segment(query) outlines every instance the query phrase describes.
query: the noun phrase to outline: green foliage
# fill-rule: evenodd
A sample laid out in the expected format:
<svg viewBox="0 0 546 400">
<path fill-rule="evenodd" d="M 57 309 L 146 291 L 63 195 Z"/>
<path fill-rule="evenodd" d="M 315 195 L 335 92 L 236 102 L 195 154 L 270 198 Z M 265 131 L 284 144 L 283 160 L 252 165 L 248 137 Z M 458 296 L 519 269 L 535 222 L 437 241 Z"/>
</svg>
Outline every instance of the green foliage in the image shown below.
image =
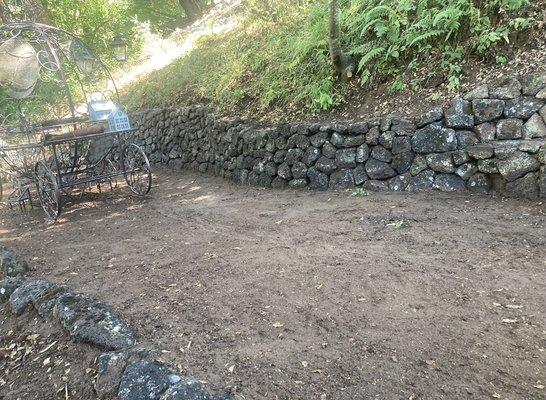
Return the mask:
<svg viewBox="0 0 546 400">
<path fill-rule="evenodd" d="M 346 43 L 352 54 L 360 60 L 358 66 L 365 84 L 372 76 L 397 76 L 406 64 L 417 56 L 434 52 L 442 54 L 442 66 L 448 78 L 449 89 L 455 90 L 459 87 L 461 71 L 460 61 L 466 56 L 474 52 L 483 53 L 496 43 L 502 41 L 508 42 L 510 32 L 529 28 L 534 24 L 532 19 L 519 17 L 511 19 L 508 13 L 522 9 L 526 4 L 527 0 L 492 0 L 488 1 L 470 0 L 350 0 L 343 16 L 344 23 L 347 28 Z M 452 52 L 453 47 L 457 49 L 456 55 Z M 491 21 L 497 20 L 496 25 Z"/>
<path fill-rule="evenodd" d="M 328 40 L 328 1 L 292 0 L 246 0 L 242 6 L 247 17 L 237 31 L 203 40 L 190 54 L 134 86 L 128 98 L 133 108 L 199 100 L 214 103 L 224 109 L 244 108 L 247 104 L 262 111 L 274 107 L 288 111 L 299 110 L 314 112 L 333 107 L 341 102 L 347 86 L 336 79 L 329 57 Z M 377 81 L 391 80 L 390 89 L 396 92 L 411 88 L 417 91 L 421 86 L 421 80 L 404 81 L 404 72 L 427 68 L 445 75 L 450 90 L 456 91 L 460 85 L 465 60 L 471 55 L 482 55 L 498 45 L 509 43 L 512 33 L 533 27 L 535 23 L 527 11 L 528 0 L 340 0 L 342 46 L 357 62 L 360 85 L 367 85 Z"/>
</svg>

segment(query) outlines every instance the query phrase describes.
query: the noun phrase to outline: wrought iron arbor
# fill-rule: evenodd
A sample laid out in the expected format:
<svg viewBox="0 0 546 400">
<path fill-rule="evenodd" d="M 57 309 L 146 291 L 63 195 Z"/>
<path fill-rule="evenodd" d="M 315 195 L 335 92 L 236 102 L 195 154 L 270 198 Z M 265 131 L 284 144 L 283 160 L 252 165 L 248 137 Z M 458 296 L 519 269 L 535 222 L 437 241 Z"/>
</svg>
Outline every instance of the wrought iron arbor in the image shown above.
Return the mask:
<svg viewBox="0 0 546 400">
<path fill-rule="evenodd" d="M 0 27 L 0 182 L 10 182 L 11 192 L 3 193 L 8 204 L 29 202 L 35 187 L 42 206 L 49 218 L 56 220 L 62 209 L 62 194 L 77 188 L 84 190 L 94 184 L 111 183 L 121 177 L 136 195 L 146 195 L 151 187 L 151 167 L 145 154 L 132 140 L 132 132 L 126 115 L 120 105 L 116 85 L 106 65 L 77 37 L 68 32 L 47 25 L 31 22 L 8 22 Z"/>
</svg>

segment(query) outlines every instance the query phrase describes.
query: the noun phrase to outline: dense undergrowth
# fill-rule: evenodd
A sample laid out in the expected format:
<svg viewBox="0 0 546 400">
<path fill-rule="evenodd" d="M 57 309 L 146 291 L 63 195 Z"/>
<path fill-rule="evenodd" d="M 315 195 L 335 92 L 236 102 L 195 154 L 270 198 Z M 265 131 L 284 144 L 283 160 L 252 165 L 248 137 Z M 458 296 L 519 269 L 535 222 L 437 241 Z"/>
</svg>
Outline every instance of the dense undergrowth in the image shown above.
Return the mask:
<svg viewBox="0 0 546 400">
<path fill-rule="evenodd" d="M 328 53 L 328 1 L 282 0 L 273 1 L 247 0 L 243 6 L 244 17 L 238 29 L 227 34 L 206 37 L 200 40 L 197 47 L 186 56 L 130 87 L 125 94 L 130 108 L 183 104 L 196 101 L 210 102 L 226 111 L 248 107 L 259 110 L 275 108 L 291 111 L 315 112 L 333 107 L 343 101 L 347 86 L 334 76 Z M 490 62 L 503 63 L 508 61 L 501 48 L 508 46 L 520 35 L 535 29 L 544 29 L 539 4 L 525 0 L 341 0 L 342 39 L 345 51 L 355 59 L 358 67 L 357 82 L 364 87 L 388 80 L 392 91 L 420 90 L 422 78 L 407 78 L 407 72 L 425 69 L 441 73 L 449 89 L 454 91 L 458 89 L 465 59 L 469 57 L 482 57 Z"/>
</svg>

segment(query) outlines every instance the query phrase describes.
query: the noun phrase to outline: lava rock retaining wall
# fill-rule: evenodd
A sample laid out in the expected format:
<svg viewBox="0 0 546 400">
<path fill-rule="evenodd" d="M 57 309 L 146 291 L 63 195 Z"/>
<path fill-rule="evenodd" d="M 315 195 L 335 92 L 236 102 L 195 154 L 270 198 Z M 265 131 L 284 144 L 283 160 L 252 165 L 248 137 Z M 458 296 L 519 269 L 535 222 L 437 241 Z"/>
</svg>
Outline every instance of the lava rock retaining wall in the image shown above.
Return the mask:
<svg viewBox="0 0 546 400">
<path fill-rule="evenodd" d="M 369 190 L 424 191 L 434 189 L 449 192 L 467 190 L 488 194 L 492 190 L 518 197 L 546 197 L 546 71 L 519 78 L 505 78 L 496 87 L 481 86 L 454 101 L 449 110 L 436 109 L 412 118 L 389 116 L 356 123 L 305 123 L 283 124 L 271 127 L 255 127 L 238 118 L 220 118 L 201 106 L 178 109 L 148 110 L 132 116 L 137 127 L 136 142 L 144 147 L 152 163 L 179 169 L 187 168 L 216 174 L 239 183 L 274 188 L 307 188 L 320 190 L 362 187 Z"/>
</svg>

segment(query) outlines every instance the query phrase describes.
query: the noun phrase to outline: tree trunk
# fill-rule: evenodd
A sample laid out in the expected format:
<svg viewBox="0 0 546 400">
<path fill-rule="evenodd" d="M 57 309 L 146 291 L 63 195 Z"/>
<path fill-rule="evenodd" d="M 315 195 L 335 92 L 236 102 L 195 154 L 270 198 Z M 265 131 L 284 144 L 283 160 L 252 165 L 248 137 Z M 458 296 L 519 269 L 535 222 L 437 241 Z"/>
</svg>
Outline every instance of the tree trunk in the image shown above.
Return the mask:
<svg viewBox="0 0 546 400">
<path fill-rule="evenodd" d="M 330 56 L 335 69 L 342 79 L 351 79 L 355 71 L 355 64 L 351 57 L 343 53 L 341 43 L 339 21 L 339 6 L 337 0 L 329 0 L 329 44 Z"/>
<path fill-rule="evenodd" d="M 203 3 L 199 0 L 179 0 L 180 4 L 184 10 L 188 20 L 190 21 L 194 21 L 200 17 L 203 13 L 204 9 Z"/>
</svg>

